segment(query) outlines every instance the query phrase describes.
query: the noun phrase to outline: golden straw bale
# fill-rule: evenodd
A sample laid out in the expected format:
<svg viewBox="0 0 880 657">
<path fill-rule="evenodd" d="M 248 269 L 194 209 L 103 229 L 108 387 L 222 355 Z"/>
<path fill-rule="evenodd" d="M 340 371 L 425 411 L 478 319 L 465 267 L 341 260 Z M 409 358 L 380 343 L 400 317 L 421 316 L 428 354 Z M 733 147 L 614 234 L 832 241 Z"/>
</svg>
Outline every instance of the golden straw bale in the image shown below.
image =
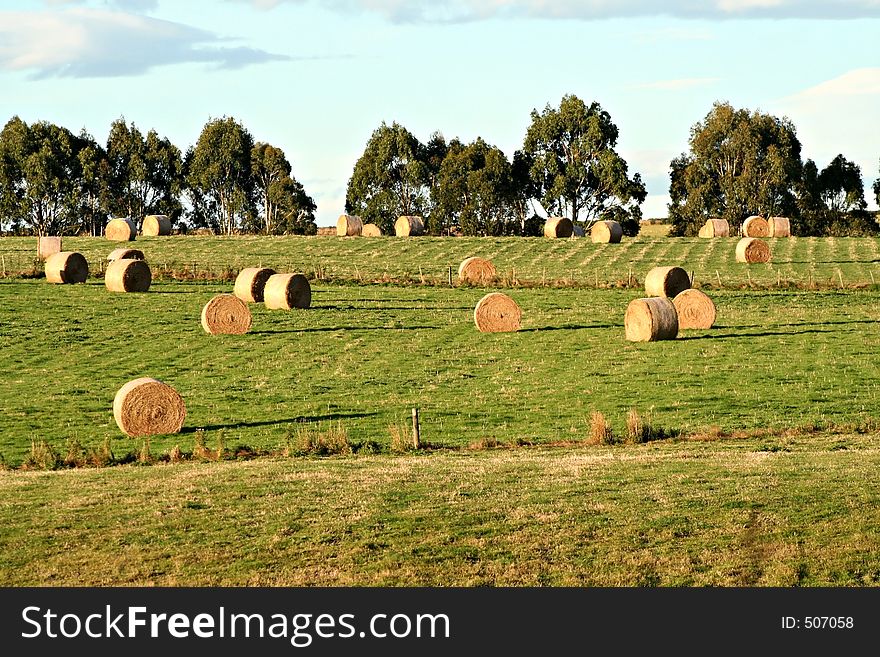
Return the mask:
<svg viewBox="0 0 880 657">
<path fill-rule="evenodd" d="M 203 308 L 201 315 L 201 325 L 208 334 L 224 334 L 239 335 L 247 333 L 250 329 L 252 324 L 252 316 L 247 304 L 233 294 L 220 294 L 213 297 Z"/>
<path fill-rule="evenodd" d="M 361 233 L 362 237 L 382 237 L 383 234 L 380 228 L 375 224 L 370 223 L 368 224 L 364 224 Z"/>
<path fill-rule="evenodd" d="M 118 259 L 109 263 L 105 272 L 105 286 L 109 291 L 118 292 L 145 292 L 149 290 L 152 279 L 150 267 L 144 260 L 132 259 Z"/>
<path fill-rule="evenodd" d="M 550 217 L 545 221 L 544 232 L 544 236 L 550 238 L 568 238 L 572 236 L 573 232 L 573 224 L 571 220 L 566 217 Z"/>
<path fill-rule="evenodd" d="M 694 329 L 711 329 L 716 319 L 716 307 L 711 298 L 700 290 L 691 288 L 683 291 L 674 297 L 673 302 L 678 315 L 679 330 Z"/>
<path fill-rule="evenodd" d="M 770 217 L 768 221 L 769 229 L 769 237 L 779 238 L 791 236 L 791 227 L 789 218 L 781 217 Z"/>
<path fill-rule="evenodd" d="M 60 283 L 64 284 L 83 283 L 87 280 L 89 271 L 88 264 L 84 256 L 77 252 L 59 252 L 49 256 L 45 264 L 45 273 L 47 281 L 51 283 Z"/>
<path fill-rule="evenodd" d="M 420 216 L 400 216 L 395 223 L 395 233 L 397 237 L 418 236 L 425 234 L 425 226 L 424 219 Z"/>
<path fill-rule="evenodd" d="M 136 249 L 132 249 L 123 247 L 115 249 L 108 254 L 107 261 L 110 262 L 120 259 L 131 259 L 144 260 L 145 258 L 143 251 Z"/>
<path fill-rule="evenodd" d="M 62 238 L 58 236 L 44 236 L 38 238 L 38 256 L 41 261 L 47 260 L 49 256 L 53 255 L 62 251 Z"/>
<path fill-rule="evenodd" d="M 236 278 L 233 292 L 236 297 L 245 302 L 250 303 L 260 303 L 264 301 L 264 292 L 265 284 L 271 276 L 276 274 L 275 270 L 269 268 L 254 267 L 242 269 Z"/>
<path fill-rule="evenodd" d="M 171 221 L 169 217 L 165 215 L 148 215 L 144 217 L 142 225 L 141 232 L 143 236 L 166 236 L 171 235 L 172 229 Z"/>
<path fill-rule="evenodd" d="M 311 299 L 311 289 L 307 278 L 302 274 L 275 274 L 268 279 L 264 288 L 264 301 L 266 308 L 288 310 L 294 308 L 306 309 L 310 307 Z"/>
<path fill-rule="evenodd" d="M 770 248 L 768 244 L 762 240 L 757 238 L 747 237 L 740 240 L 737 245 L 736 250 L 736 261 L 744 263 L 765 263 L 769 261 L 771 256 Z"/>
<path fill-rule="evenodd" d="M 631 301 L 626 309 L 625 318 L 625 331 L 626 339 L 630 341 L 654 341 L 672 339 L 677 337 L 679 327 L 677 311 L 672 301 L 666 297 L 651 297 L 638 299 Z"/>
<path fill-rule="evenodd" d="M 478 257 L 470 257 L 462 261 L 458 269 L 458 274 L 459 282 L 464 283 L 469 283 L 477 285 L 485 285 L 494 281 L 497 275 L 496 268 L 490 260 Z"/>
<path fill-rule="evenodd" d="M 111 241 L 133 241 L 136 237 L 136 227 L 133 221 L 128 218 L 116 218 L 109 221 L 105 229 L 105 238 Z"/>
<path fill-rule="evenodd" d="M 337 219 L 337 236 L 343 237 L 346 236 L 358 236 L 362 234 L 363 224 L 361 217 L 344 214 Z"/>
<path fill-rule="evenodd" d="M 691 287 L 691 282 L 688 274 L 683 268 L 672 266 L 666 266 L 664 267 L 655 267 L 650 270 L 645 279 L 645 289 L 647 294 L 652 297 L 667 297 L 672 298 L 682 291 Z"/>
<path fill-rule="evenodd" d="M 699 237 L 704 238 L 728 237 L 730 232 L 729 223 L 723 219 L 708 219 L 699 232 Z"/>
<path fill-rule="evenodd" d="M 520 330 L 522 311 L 513 299 L 502 293 L 495 292 L 485 295 L 477 304 L 474 311 L 475 324 L 480 332 L 514 332 Z"/>
<path fill-rule="evenodd" d="M 186 414 L 186 410 L 183 398 L 170 386 L 153 378 L 143 377 L 128 382 L 119 389 L 114 398 L 113 409 L 115 421 L 122 432 L 131 437 L 180 433 Z"/>
<path fill-rule="evenodd" d="M 623 235 L 622 226 L 617 222 L 612 220 L 596 221 L 591 230 L 591 239 L 593 243 L 620 243 Z"/>
<path fill-rule="evenodd" d="M 769 237 L 769 226 L 767 220 L 760 216 L 755 215 L 747 218 L 742 225 L 742 237 Z"/>
</svg>

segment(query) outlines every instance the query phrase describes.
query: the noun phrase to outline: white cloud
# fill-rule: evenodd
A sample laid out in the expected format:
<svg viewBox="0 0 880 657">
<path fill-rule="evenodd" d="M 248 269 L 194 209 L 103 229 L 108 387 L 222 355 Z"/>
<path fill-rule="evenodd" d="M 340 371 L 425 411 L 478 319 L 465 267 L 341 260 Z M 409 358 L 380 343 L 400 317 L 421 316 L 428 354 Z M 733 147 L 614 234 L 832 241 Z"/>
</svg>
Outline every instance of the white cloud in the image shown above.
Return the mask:
<svg viewBox="0 0 880 657">
<path fill-rule="evenodd" d="M 286 2 L 296 4 L 312 3 L 346 12 L 356 10 L 380 14 L 395 22 L 456 22 L 508 17 L 522 17 L 560 19 L 593 19 L 663 15 L 684 18 L 772 18 L 839 19 L 866 17 L 880 17 L 880 2 L 876 0 L 838 0 L 832 3 L 825 0 L 672 0 L 663 3 L 653 0 L 233 0 L 248 3 L 260 9 L 270 9 Z"/>
<path fill-rule="evenodd" d="M 880 68 L 862 68 L 849 71 L 835 78 L 816 85 L 797 94 L 792 98 L 805 100 L 838 96 L 869 95 L 880 94 Z"/>
<path fill-rule="evenodd" d="M 721 79 L 713 76 L 706 78 L 687 78 L 663 80 L 634 85 L 630 88 L 637 89 L 666 90 L 677 91 L 699 87 L 707 86 L 719 81 Z"/>
<path fill-rule="evenodd" d="M 257 63 L 291 58 L 252 48 L 220 46 L 228 41 L 210 32 L 182 24 L 124 12 L 79 7 L 58 11 L 30 12 L 0 12 L 0 69 L 31 72 L 36 77 L 110 77 L 145 73 L 154 67 L 172 64 L 197 62 L 213 64 L 222 68 L 236 68 Z"/>
</svg>

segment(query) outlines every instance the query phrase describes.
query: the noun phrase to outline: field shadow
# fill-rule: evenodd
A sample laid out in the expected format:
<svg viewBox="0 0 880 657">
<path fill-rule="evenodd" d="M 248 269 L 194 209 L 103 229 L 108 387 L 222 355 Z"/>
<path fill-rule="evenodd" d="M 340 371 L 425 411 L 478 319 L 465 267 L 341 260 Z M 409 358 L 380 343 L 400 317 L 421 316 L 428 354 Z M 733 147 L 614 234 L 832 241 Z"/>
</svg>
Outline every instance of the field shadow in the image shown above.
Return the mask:
<svg viewBox="0 0 880 657">
<path fill-rule="evenodd" d="M 389 306 L 365 306 L 343 305 L 322 305 L 312 307 L 318 309 L 337 310 L 374 311 L 397 310 L 424 311 L 439 310 L 462 311 L 473 310 L 472 306 L 443 306 L 421 307 Z M 368 300 L 363 303 L 370 303 Z"/>
<path fill-rule="evenodd" d="M 716 325 L 714 329 L 725 329 L 729 330 L 742 329 L 763 329 L 789 327 L 816 326 L 817 322 L 803 322 L 799 323 L 774 324 L 752 325 Z M 842 320 L 836 321 L 834 320 L 821 322 L 821 325 L 849 325 L 872 324 L 877 324 L 876 320 L 867 319 L 863 320 Z"/>
<path fill-rule="evenodd" d="M 830 328 L 826 329 L 820 328 L 810 328 L 812 329 L 790 330 L 751 332 L 729 333 L 720 334 L 718 333 L 705 334 L 707 335 L 679 337 L 678 340 L 690 340 L 713 339 L 763 337 L 776 336 L 788 336 L 812 334 L 819 334 L 840 333 L 840 329 Z"/>
<path fill-rule="evenodd" d="M 429 326 L 417 325 L 415 326 L 407 326 L 393 327 L 347 326 L 325 327 L 275 330 L 251 331 L 250 334 L 257 335 L 272 335 L 302 333 L 321 332 L 350 331 L 371 331 L 394 330 L 438 330 L 442 327 L 434 326 Z"/>
<path fill-rule="evenodd" d="M 612 328 L 616 328 L 616 326 L 611 324 L 596 324 L 592 325 L 573 325 L 551 326 L 539 327 L 519 330 L 520 333 L 565 330 L 595 329 Z"/>
<path fill-rule="evenodd" d="M 806 260 L 802 261 L 798 260 L 780 261 L 775 261 L 776 264 L 804 264 L 827 265 L 850 264 L 875 264 L 880 263 L 880 258 L 869 260 L 840 260 L 826 261 Z"/>
<path fill-rule="evenodd" d="M 194 433 L 200 430 L 207 431 L 213 431 L 227 429 L 237 429 L 261 427 L 266 426 L 290 424 L 300 424 L 347 419 L 354 419 L 375 416 L 377 412 L 358 412 L 356 413 L 330 413 L 322 415 L 310 416 L 300 416 L 292 418 L 250 422 L 244 422 L 224 424 L 206 425 L 195 427 L 184 427 L 179 433 L 184 434 Z"/>
</svg>

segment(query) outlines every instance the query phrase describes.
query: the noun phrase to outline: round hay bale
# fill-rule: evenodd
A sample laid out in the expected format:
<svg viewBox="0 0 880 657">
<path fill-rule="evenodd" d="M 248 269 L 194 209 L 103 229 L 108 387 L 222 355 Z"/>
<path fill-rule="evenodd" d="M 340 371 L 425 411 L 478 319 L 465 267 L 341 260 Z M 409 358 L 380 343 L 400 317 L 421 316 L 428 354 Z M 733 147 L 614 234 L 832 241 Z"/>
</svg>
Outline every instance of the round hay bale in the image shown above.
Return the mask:
<svg viewBox="0 0 880 657">
<path fill-rule="evenodd" d="M 115 249 L 108 254 L 107 261 L 110 262 L 121 259 L 125 259 L 144 260 L 145 258 L 144 253 L 139 250 L 122 247 Z"/>
<path fill-rule="evenodd" d="M 118 259 L 108 264 L 105 274 L 105 286 L 109 291 L 118 292 L 145 292 L 149 290 L 152 279 L 150 267 L 144 260 L 130 259 Z"/>
<path fill-rule="evenodd" d="M 105 229 L 105 238 L 111 241 L 133 241 L 136 237 L 136 228 L 133 222 L 127 218 L 116 218 L 109 221 Z"/>
<path fill-rule="evenodd" d="M 645 279 L 645 289 L 647 294 L 652 297 L 666 297 L 673 298 L 682 291 L 691 287 L 691 282 L 688 274 L 683 268 L 671 266 L 672 267 L 655 267 L 650 270 Z"/>
<path fill-rule="evenodd" d="M 625 329 L 626 339 L 630 341 L 652 341 L 676 339 L 679 327 L 678 317 L 675 305 L 669 298 L 663 297 L 640 298 L 631 301 L 626 309 L 625 318 Z"/>
<path fill-rule="evenodd" d="M 383 234 L 380 228 L 375 224 L 364 224 L 361 233 L 362 237 L 382 237 Z"/>
<path fill-rule="evenodd" d="M 41 261 L 46 261 L 50 256 L 62 251 L 62 238 L 58 236 L 44 236 L 38 238 L 38 256 Z"/>
<path fill-rule="evenodd" d="M 769 226 L 767 220 L 760 216 L 750 216 L 742 223 L 742 237 L 769 237 Z"/>
<path fill-rule="evenodd" d="M 693 329 L 710 329 L 714 324 L 716 317 L 716 306 L 709 296 L 699 290 L 691 288 L 683 291 L 674 297 L 673 302 L 678 315 L 678 325 L 680 330 Z"/>
<path fill-rule="evenodd" d="M 791 227 L 789 218 L 781 217 L 771 217 L 768 219 L 769 231 L 769 237 L 779 238 L 784 237 L 791 237 Z"/>
<path fill-rule="evenodd" d="M 729 224 L 725 219 L 708 219 L 699 232 L 699 237 L 705 238 L 728 237 L 730 233 Z"/>
<path fill-rule="evenodd" d="M 769 261 L 771 256 L 769 245 L 761 239 L 749 237 L 741 239 L 738 243 L 736 249 L 736 258 L 737 262 L 748 263 L 765 263 Z"/>
<path fill-rule="evenodd" d="M 346 236 L 358 236 L 362 234 L 363 224 L 361 217 L 344 214 L 337 219 L 337 236 L 343 237 Z"/>
<path fill-rule="evenodd" d="M 514 300 L 502 293 L 495 292 L 485 295 L 477 304 L 474 311 L 475 324 L 480 332 L 514 332 L 519 330 L 521 326 L 521 310 Z"/>
<path fill-rule="evenodd" d="M 143 377 L 131 381 L 122 386 L 116 394 L 113 403 L 113 411 L 116 422 L 122 432 L 131 437 L 180 433 L 186 414 L 184 401 L 174 388 L 153 378 Z"/>
<path fill-rule="evenodd" d="M 45 264 L 45 273 L 47 281 L 51 283 L 71 284 L 76 283 L 84 283 L 88 277 L 89 268 L 88 263 L 83 255 L 77 252 L 59 252 L 49 256 Z"/>
<path fill-rule="evenodd" d="M 420 216 L 400 216 L 395 223 L 395 233 L 397 237 L 416 236 L 423 235 L 425 231 L 424 219 Z"/>
<path fill-rule="evenodd" d="M 148 215 L 144 217 L 142 225 L 141 232 L 143 236 L 166 236 L 171 235 L 172 229 L 171 221 L 169 217 L 165 215 Z"/>
<path fill-rule="evenodd" d="M 252 324 L 252 316 L 247 304 L 236 296 L 232 294 L 221 294 L 213 297 L 203 308 L 201 315 L 201 325 L 208 334 L 222 334 L 239 335 L 247 333 L 250 329 Z"/>
<path fill-rule="evenodd" d="M 311 301 L 311 290 L 309 282 L 303 274 L 273 274 L 267 281 L 264 288 L 264 301 L 266 308 L 288 310 L 294 308 L 309 309 Z"/>
<path fill-rule="evenodd" d="M 622 239 L 623 233 L 621 225 L 617 222 L 612 220 L 607 220 L 603 221 L 597 221 L 593 226 L 591 230 L 591 239 L 593 243 L 620 243 Z"/>
<path fill-rule="evenodd" d="M 459 282 L 483 285 L 492 282 L 496 278 L 497 274 L 496 268 L 490 260 L 478 257 L 470 257 L 462 261 L 458 269 L 458 274 Z"/>
<path fill-rule="evenodd" d="M 264 301 L 264 290 L 266 283 L 270 277 L 276 274 L 276 271 L 270 268 L 253 267 L 242 269 L 236 278 L 233 293 L 238 299 L 248 303 L 260 303 Z"/>
<path fill-rule="evenodd" d="M 552 238 L 567 238 L 572 236 L 573 232 L 573 225 L 571 220 L 565 217 L 549 217 L 545 223 L 544 232 L 545 237 Z"/>
</svg>

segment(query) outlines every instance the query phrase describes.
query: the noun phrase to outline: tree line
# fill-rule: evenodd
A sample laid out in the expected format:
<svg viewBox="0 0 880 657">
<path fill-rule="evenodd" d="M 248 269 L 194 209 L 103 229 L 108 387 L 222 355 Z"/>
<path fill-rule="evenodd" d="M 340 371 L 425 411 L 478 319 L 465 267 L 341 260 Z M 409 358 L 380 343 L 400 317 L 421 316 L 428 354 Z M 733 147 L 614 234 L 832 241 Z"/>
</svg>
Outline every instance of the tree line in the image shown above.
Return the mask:
<svg viewBox="0 0 880 657">
<path fill-rule="evenodd" d="M 128 124 L 121 118 L 112 123 L 105 146 L 100 144 L 84 130 L 78 134 L 44 120 L 29 124 L 16 116 L 9 120 L 0 134 L 0 228 L 13 232 L 43 235 L 87 234 L 100 235 L 110 216 L 126 216 L 140 222 L 148 214 L 166 214 L 181 229 L 204 227 L 225 235 L 240 231 L 270 234 L 315 234 L 315 203 L 292 174 L 292 167 L 281 148 L 255 140 L 248 130 L 232 118 L 211 119 L 204 127 L 197 143 L 182 154 L 178 147 L 152 129 L 144 135 L 134 123 Z"/>
<path fill-rule="evenodd" d="M 875 214 L 867 212 L 861 169 L 839 153 L 821 172 L 812 159 L 802 160 L 800 143 L 791 120 L 745 109 L 737 109 L 724 102 L 716 102 L 705 118 L 692 127 L 689 142 L 690 150 L 671 161 L 669 217 L 673 235 L 696 235 L 706 219 L 715 217 L 728 220 L 732 230 L 738 230 L 743 220 L 751 215 L 783 216 L 791 218 L 793 233 L 799 235 L 874 235 L 880 233 Z M 873 190 L 880 204 L 880 177 L 874 182 Z"/>
<path fill-rule="evenodd" d="M 218 233 L 315 234 L 315 203 L 292 173 L 292 166 L 280 148 L 258 141 L 234 118 L 211 119 L 185 154 L 151 129 L 146 135 L 123 119 L 113 122 L 105 147 L 84 131 L 77 135 L 62 127 L 43 121 L 29 125 L 14 116 L 0 134 L 0 229 L 41 234 L 100 233 L 108 216 L 170 215 L 179 227 L 207 227 Z M 627 163 L 616 151 L 619 130 L 603 107 L 566 94 L 558 106 L 533 111 L 522 145 L 510 158 L 480 136 L 468 144 L 435 131 L 424 144 L 402 125 L 382 123 L 371 135 L 348 180 L 345 209 L 390 233 L 399 215 L 424 216 L 430 235 L 541 235 L 545 215 L 565 216 L 584 229 L 597 220 L 614 219 L 628 235 L 637 235 L 647 192 L 638 172 L 630 176 Z M 790 120 L 717 102 L 705 118 L 692 126 L 687 151 L 670 162 L 669 215 L 673 235 L 695 235 L 708 218 L 725 218 L 735 232 L 748 215 L 789 216 L 795 235 L 877 234 L 880 230 L 874 214 L 867 211 L 860 168 L 840 154 L 820 171 L 813 159 L 803 160 L 795 128 Z M 880 177 L 872 188 L 880 204 Z"/>
</svg>

